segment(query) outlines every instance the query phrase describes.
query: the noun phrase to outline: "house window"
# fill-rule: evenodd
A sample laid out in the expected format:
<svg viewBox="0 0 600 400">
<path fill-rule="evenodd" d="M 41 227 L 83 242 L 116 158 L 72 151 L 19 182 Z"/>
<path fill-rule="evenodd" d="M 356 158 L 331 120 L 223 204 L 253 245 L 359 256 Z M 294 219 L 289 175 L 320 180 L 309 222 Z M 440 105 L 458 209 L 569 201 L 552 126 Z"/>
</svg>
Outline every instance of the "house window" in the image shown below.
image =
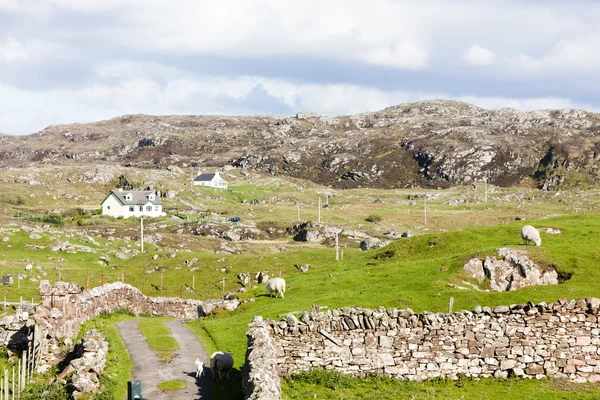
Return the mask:
<svg viewBox="0 0 600 400">
<path fill-rule="evenodd" d="M 159 212 L 160 208 L 159 210 L 159 206 L 155 206 L 155 211 L 158 212 Z"/>
<path fill-rule="evenodd" d="M 110 208 L 110 206 L 107 206 L 108 211 Z"/>
<path fill-rule="evenodd" d="M 134 211 L 134 206 L 129 206 L 129 210 L 130 212 L 134 212 L 135 210 Z"/>
<path fill-rule="evenodd" d="M 151 212 L 152 210 L 152 206 L 146 206 L 146 211 Z"/>
<path fill-rule="evenodd" d="M 139 206 L 139 211 L 142 212 L 143 212 L 143 206 Z"/>
</svg>

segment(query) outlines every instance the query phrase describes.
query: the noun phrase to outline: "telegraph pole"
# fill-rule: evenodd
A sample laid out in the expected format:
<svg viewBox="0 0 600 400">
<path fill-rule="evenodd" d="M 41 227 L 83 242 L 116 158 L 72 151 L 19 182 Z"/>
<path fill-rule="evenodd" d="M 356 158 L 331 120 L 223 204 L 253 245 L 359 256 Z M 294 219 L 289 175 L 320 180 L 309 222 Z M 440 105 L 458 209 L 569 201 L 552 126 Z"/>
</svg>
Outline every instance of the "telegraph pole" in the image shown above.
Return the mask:
<svg viewBox="0 0 600 400">
<path fill-rule="evenodd" d="M 144 250 L 144 244 L 143 227 L 143 217 L 140 218 L 141 228 L 140 226 L 141 234 L 141 251 L 143 254 Z"/>
</svg>

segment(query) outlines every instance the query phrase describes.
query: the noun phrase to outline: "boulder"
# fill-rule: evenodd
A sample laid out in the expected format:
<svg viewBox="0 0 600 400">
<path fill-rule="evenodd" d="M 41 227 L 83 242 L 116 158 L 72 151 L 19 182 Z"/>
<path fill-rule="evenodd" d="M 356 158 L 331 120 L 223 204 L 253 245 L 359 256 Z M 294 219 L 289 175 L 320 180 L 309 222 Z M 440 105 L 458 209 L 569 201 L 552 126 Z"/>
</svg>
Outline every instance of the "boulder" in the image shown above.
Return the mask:
<svg viewBox="0 0 600 400">
<path fill-rule="evenodd" d="M 11 285 L 14 283 L 14 279 L 12 274 L 7 274 L 9 275 L 2 276 L 0 279 L 0 285 Z"/>
<path fill-rule="evenodd" d="M 389 241 L 383 241 L 377 238 L 369 238 L 360 242 L 360 249 L 364 251 L 384 246 L 390 243 Z"/>
<path fill-rule="evenodd" d="M 308 272 L 310 265 L 308 264 L 295 264 L 295 267 L 299 270 L 304 273 Z"/>
<path fill-rule="evenodd" d="M 485 275 L 483 267 L 483 264 L 481 260 L 477 258 L 473 258 L 464 264 L 463 269 L 466 274 L 473 279 L 479 283 L 482 283 L 485 279 Z"/>
<path fill-rule="evenodd" d="M 246 285 L 249 283 L 250 279 L 250 274 L 247 272 L 240 272 L 237 276 L 237 277 L 240 281 L 242 284 Z"/>
<path fill-rule="evenodd" d="M 542 268 L 529 259 L 523 252 L 508 248 L 500 248 L 496 250 L 501 259 L 491 256 L 487 256 L 484 262 L 476 258 L 469 260 L 462 268 L 468 275 L 479 283 L 483 282 L 482 273 L 490 282 L 490 288 L 495 291 L 508 291 L 517 290 L 523 287 L 552 284 L 558 284 L 558 275 L 555 269 L 549 268 Z"/>
<path fill-rule="evenodd" d="M 237 241 L 241 240 L 241 237 L 239 233 L 233 230 L 230 230 L 223 232 L 221 236 L 225 239 L 231 241 Z"/>
</svg>

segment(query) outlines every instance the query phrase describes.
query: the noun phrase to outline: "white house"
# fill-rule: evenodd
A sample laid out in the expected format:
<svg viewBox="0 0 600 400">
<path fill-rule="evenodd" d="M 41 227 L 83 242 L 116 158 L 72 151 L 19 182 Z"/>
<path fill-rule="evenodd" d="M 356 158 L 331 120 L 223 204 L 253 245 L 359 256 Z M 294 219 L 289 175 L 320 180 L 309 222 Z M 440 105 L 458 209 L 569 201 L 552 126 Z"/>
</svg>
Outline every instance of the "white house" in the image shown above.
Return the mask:
<svg viewBox="0 0 600 400">
<path fill-rule="evenodd" d="M 162 210 L 162 200 L 156 195 L 155 191 L 128 191 L 119 189 L 111 191 L 101 203 L 102 209 L 102 214 L 114 217 L 121 217 L 128 218 L 132 216 L 137 217 L 145 216 L 152 217 L 156 217 L 166 215 Z"/>
<path fill-rule="evenodd" d="M 220 177 L 218 170 L 213 174 L 201 174 L 196 177 L 193 182 L 194 187 L 198 185 L 210 187 L 223 189 L 227 189 L 228 183 Z"/>
</svg>

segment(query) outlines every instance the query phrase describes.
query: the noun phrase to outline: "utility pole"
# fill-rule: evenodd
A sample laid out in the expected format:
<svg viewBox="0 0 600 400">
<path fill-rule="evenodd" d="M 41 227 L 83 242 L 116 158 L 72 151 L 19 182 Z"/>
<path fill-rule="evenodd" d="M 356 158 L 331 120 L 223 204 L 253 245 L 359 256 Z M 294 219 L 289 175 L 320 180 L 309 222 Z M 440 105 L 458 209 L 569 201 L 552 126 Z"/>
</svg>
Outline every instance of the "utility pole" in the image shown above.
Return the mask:
<svg viewBox="0 0 600 400">
<path fill-rule="evenodd" d="M 488 179 L 486 176 L 485 181 L 485 201 L 487 204 L 488 200 Z"/>
<path fill-rule="evenodd" d="M 321 198 L 319 195 L 318 202 L 318 223 L 321 223 Z"/>
<path fill-rule="evenodd" d="M 144 250 L 144 244 L 143 227 L 143 217 L 140 218 L 141 228 L 141 251 L 143 254 Z"/>
<path fill-rule="evenodd" d="M 336 255 L 336 261 L 340 260 L 339 259 L 339 234 L 336 229 L 335 243 Z"/>
</svg>

